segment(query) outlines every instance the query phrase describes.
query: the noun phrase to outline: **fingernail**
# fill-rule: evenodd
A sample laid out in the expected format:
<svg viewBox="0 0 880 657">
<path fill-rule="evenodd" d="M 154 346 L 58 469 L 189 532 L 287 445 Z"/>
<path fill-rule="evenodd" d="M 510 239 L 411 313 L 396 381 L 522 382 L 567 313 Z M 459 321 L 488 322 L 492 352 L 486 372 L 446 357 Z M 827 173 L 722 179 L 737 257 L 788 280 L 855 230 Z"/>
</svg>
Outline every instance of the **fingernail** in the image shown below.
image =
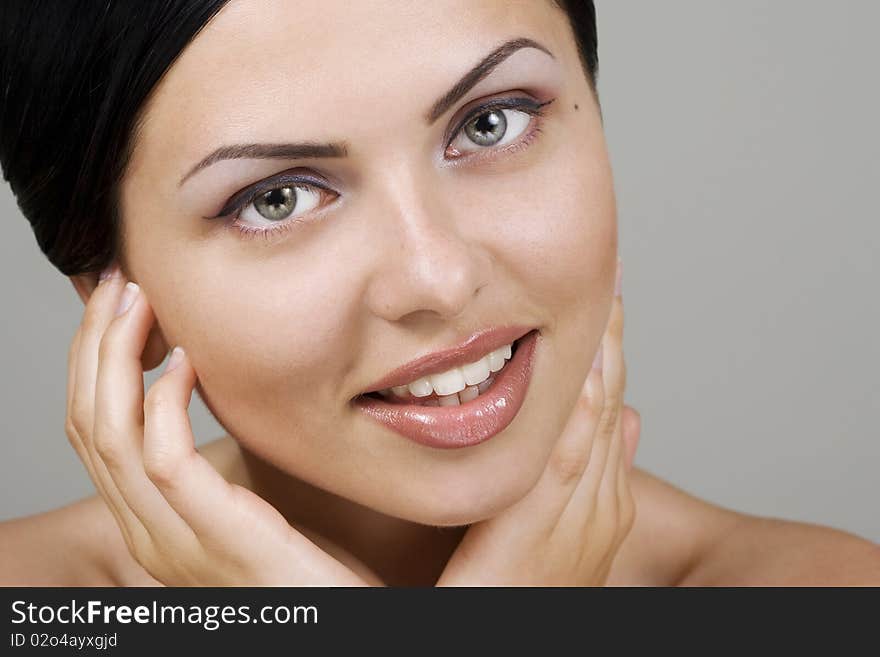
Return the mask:
<svg viewBox="0 0 880 657">
<path fill-rule="evenodd" d="M 172 351 L 169 359 L 166 365 L 165 371 L 166 373 L 171 371 L 174 369 L 182 362 L 184 354 L 184 350 L 180 346 L 176 346 Z"/>
<path fill-rule="evenodd" d="M 135 283 L 130 281 L 126 285 L 119 303 L 116 314 L 118 316 L 126 312 L 130 308 L 136 297 L 139 291 L 139 286 Z"/>
<path fill-rule="evenodd" d="M 616 274 L 614 295 L 618 297 L 622 297 L 622 267 L 623 269 L 622 261 L 618 255 L 617 266 L 617 270 Z"/>
<path fill-rule="evenodd" d="M 603 360 L 604 342 L 600 343 L 600 344 L 592 365 L 592 369 L 598 370 L 602 370 Z"/>
<path fill-rule="evenodd" d="M 114 262 L 109 265 L 100 273 L 99 278 L 99 283 L 111 278 L 119 276 L 121 272 L 119 268 L 118 263 Z"/>
</svg>

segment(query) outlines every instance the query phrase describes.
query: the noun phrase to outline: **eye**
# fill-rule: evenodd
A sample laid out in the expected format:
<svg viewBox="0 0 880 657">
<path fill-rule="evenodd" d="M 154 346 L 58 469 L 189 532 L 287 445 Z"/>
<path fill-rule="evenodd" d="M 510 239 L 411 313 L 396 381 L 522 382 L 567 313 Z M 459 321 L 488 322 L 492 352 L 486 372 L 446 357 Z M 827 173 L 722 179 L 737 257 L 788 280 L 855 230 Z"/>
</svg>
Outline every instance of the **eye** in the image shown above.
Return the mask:
<svg viewBox="0 0 880 657">
<path fill-rule="evenodd" d="M 454 159 L 463 153 L 472 152 L 468 145 L 478 146 L 473 151 L 490 149 L 497 150 L 508 150 L 504 147 L 515 142 L 524 146 L 529 144 L 540 130 L 540 120 L 533 119 L 544 115 L 543 107 L 553 101 L 538 103 L 529 99 L 519 98 L 492 102 L 479 108 L 467 118 L 454 133 L 455 138 L 448 144 L 446 154 Z M 525 133 L 525 138 L 519 139 Z"/>
<path fill-rule="evenodd" d="M 299 218 L 313 211 L 322 201 L 324 196 L 338 196 L 323 184 L 308 177 L 287 174 L 260 183 L 237 194 L 229 200 L 218 214 L 205 219 L 226 219 L 224 226 L 237 229 L 242 237 L 271 237 L 291 228 L 296 224 L 309 220 Z"/>
<path fill-rule="evenodd" d="M 321 191 L 302 185 L 284 184 L 258 194 L 243 208 L 238 218 L 252 225 L 269 225 L 288 219 L 296 213 L 300 214 L 311 210 L 319 205 L 321 200 Z"/>
</svg>

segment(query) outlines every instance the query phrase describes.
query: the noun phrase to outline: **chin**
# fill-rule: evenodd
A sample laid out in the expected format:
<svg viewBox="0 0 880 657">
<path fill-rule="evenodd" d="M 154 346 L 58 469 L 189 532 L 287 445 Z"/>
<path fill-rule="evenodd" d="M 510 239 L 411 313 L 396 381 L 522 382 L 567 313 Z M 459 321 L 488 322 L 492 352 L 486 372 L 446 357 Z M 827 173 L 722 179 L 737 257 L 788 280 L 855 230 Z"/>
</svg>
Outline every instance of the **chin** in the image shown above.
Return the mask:
<svg viewBox="0 0 880 657">
<path fill-rule="evenodd" d="M 396 488 L 405 494 L 395 500 L 394 509 L 378 509 L 384 513 L 421 524 L 442 527 L 469 525 L 495 516 L 519 501 L 533 488 L 540 474 L 518 471 L 510 471 L 506 478 L 498 475 L 471 478 L 466 480 L 462 477 L 414 490 L 412 486 Z"/>
</svg>

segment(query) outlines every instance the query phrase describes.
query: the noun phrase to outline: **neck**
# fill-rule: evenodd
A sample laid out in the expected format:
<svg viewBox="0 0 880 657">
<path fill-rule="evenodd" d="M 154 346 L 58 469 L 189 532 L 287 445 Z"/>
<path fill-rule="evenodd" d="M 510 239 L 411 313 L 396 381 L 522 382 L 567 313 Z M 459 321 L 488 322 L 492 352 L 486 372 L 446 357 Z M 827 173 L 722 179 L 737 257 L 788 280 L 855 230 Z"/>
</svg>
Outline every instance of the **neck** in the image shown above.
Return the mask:
<svg viewBox="0 0 880 657">
<path fill-rule="evenodd" d="M 342 548 L 368 566 L 389 586 L 433 586 L 468 527 L 440 527 L 424 525 L 384 514 L 312 485 L 280 470 L 247 450 L 230 438 L 240 454 L 242 484 L 262 497 L 276 508 L 292 526 L 309 529 Z"/>
</svg>

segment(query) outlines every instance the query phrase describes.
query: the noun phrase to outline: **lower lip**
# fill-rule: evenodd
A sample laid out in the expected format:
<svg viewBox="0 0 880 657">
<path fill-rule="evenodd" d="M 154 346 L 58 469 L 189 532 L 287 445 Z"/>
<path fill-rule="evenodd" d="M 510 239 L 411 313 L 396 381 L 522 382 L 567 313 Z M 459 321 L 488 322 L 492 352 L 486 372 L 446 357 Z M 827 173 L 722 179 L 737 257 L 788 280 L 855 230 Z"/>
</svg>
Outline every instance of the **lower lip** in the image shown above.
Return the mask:
<svg viewBox="0 0 880 657">
<path fill-rule="evenodd" d="M 444 449 L 466 447 L 481 443 L 501 432 L 511 423 L 521 407 L 526 395 L 531 378 L 534 355 L 539 331 L 534 330 L 518 341 L 514 355 L 497 374 L 490 388 L 474 399 L 457 406 L 428 406 L 394 403 L 363 395 L 356 398 L 354 404 L 375 420 L 401 435 L 423 445 Z"/>
</svg>

